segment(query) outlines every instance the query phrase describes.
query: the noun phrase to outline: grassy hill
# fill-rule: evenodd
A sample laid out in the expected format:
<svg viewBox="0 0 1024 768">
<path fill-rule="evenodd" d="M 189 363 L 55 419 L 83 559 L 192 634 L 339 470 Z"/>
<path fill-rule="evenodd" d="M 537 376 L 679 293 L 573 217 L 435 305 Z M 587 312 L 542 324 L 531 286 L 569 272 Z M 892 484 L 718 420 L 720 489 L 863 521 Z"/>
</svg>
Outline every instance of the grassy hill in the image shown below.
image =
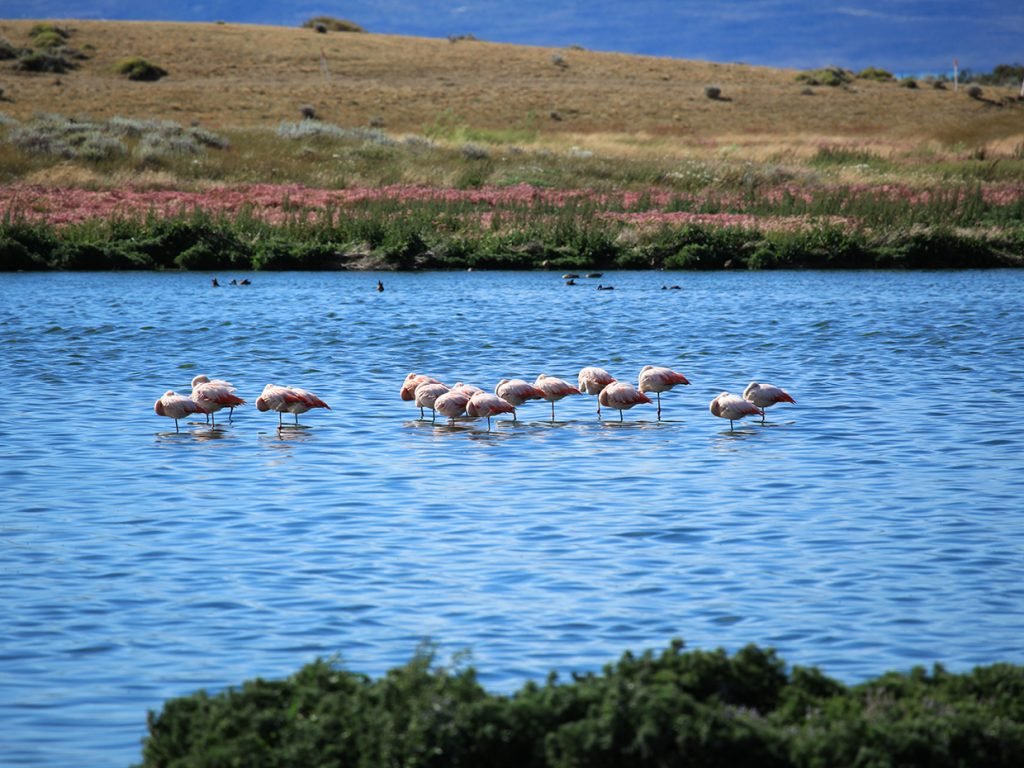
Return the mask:
<svg viewBox="0 0 1024 768">
<path fill-rule="evenodd" d="M 1012 90 L 916 87 L 835 70 L 816 73 L 562 49 L 232 24 L 53 22 L 41 29 L 31 22 L 4 21 L 0 26 L 0 262 L 6 268 L 356 268 L 366 264 L 389 268 L 694 268 L 1024 265 L 1024 104 Z"/>
<path fill-rule="evenodd" d="M 59 21 L 54 23 L 71 32 L 65 44 L 84 55 L 75 69 L 61 74 L 15 71 L 13 60 L 0 62 L 1 112 L 22 121 L 43 110 L 69 116 L 159 118 L 220 130 L 251 129 L 299 119 L 302 106 L 312 107 L 320 119 L 343 126 L 375 126 L 393 134 L 419 134 L 454 124 L 492 133 L 491 137 L 561 146 L 573 145 L 623 155 L 732 151 L 757 162 L 811 153 L 823 144 L 856 145 L 884 153 L 977 151 L 982 147 L 989 157 L 1020 154 L 1024 145 L 1024 107 L 1010 100 L 1014 91 L 986 88 L 981 100 L 960 92 L 858 79 L 842 87 L 808 86 L 792 70 L 461 40 L 432 39 L 221 23 L 183 23 Z M 114 71 L 118 61 L 139 55 L 169 73 L 155 82 L 132 81 Z M 29 21 L 0 21 L 0 36 L 17 48 L 31 46 Z M 708 85 L 721 89 L 717 100 L 705 95 Z"/>
</svg>

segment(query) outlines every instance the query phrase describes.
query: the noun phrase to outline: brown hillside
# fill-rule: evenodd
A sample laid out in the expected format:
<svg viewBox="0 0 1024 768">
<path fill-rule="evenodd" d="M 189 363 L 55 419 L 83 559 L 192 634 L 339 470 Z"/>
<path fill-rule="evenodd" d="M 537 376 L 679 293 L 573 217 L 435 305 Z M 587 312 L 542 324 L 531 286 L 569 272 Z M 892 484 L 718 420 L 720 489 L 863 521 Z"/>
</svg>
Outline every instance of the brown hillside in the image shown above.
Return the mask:
<svg viewBox="0 0 1024 768">
<path fill-rule="evenodd" d="M 856 80 L 850 88 L 815 87 L 808 96 L 792 70 L 480 42 L 332 32 L 324 35 L 310 29 L 226 24 L 67 21 L 58 23 L 74 31 L 68 45 L 89 55 L 76 70 L 61 75 L 14 72 L 12 61 L 0 62 L 1 111 L 21 120 L 40 112 L 108 117 L 166 118 L 216 129 L 268 126 L 299 119 L 301 105 L 312 105 L 320 118 L 344 126 L 378 125 L 393 133 L 418 133 L 440 120 L 455 120 L 475 127 L 495 129 L 527 128 L 573 140 L 585 136 L 625 147 L 637 143 L 727 141 L 746 146 L 791 146 L 822 140 L 898 146 L 929 142 L 975 146 L 993 142 L 1011 146 L 1024 141 L 1024 110 L 1017 104 L 1000 105 L 1012 92 L 985 88 L 985 100 L 971 99 L 966 93 Z M 158 82 L 133 82 L 114 72 L 116 61 L 139 55 L 170 72 Z M 0 35 L 16 46 L 27 46 L 31 21 L 0 21 Z M 708 99 L 704 90 L 709 84 L 721 88 L 721 100 Z"/>
</svg>

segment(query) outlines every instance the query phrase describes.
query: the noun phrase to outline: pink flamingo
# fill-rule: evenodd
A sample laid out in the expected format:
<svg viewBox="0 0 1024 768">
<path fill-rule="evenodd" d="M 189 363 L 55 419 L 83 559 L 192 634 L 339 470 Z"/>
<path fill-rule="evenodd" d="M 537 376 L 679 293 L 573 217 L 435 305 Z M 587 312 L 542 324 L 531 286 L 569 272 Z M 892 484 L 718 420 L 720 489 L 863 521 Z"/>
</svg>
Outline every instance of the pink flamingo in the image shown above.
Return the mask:
<svg viewBox="0 0 1024 768">
<path fill-rule="evenodd" d="M 484 392 L 480 392 L 472 395 L 465 408 L 467 415 L 475 418 L 480 417 L 487 417 L 488 431 L 491 427 L 490 418 L 501 413 L 512 413 L 515 417 L 515 406 L 495 394 Z"/>
<path fill-rule="evenodd" d="M 438 397 L 434 403 L 434 407 L 436 411 L 449 418 L 451 425 L 454 425 L 455 419 L 460 416 L 466 414 L 466 408 L 472 396 L 471 394 L 460 390 L 452 390 Z"/>
<path fill-rule="evenodd" d="M 645 393 L 653 391 L 657 394 L 657 417 L 660 421 L 661 412 L 660 393 L 671 390 L 676 384 L 689 385 L 690 383 L 684 375 L 666 367 L 646 365 L 640 371 L 638 383 L 639 392 Z"/>
<path fill-rule="evenodd" d="M 451 389 L 453 391 L 466 393 L 471 397 L 476 394 L 483 392 L 485 391 L 481 388 L 471 384 L 466 384 L 458 381 Z"/>
<path fill-rule="evenodd" d="M 730 429 L 733 430 L 733 422 L 746 416 L 760 414 L 760 409 L 756 406 L 737 395 L 727 392 L 722 392 L 709 403 L 709 411 L 715 416 L 730 420 Z"/>
<path fill-rule="evenodd" d="M 424 374 L 409 373 L 402 385 L 400 392 L 400 396 L 403 401 L 413 401 L 415 398 L 415 390 L 421 383 L 442 383 L 434 378 Z"/>
<path fill-rule="evenodd" d="M 650 399 L 643 393 L 636 390 L 630 383 L 622 382 L 615 382 L 602 389 L 598 397 L 600 405 L 620 410 L 620 422 L 623 422 L 623 411 L 639 404 L 651 404 Z"/>
<path fill-rule="evenodd" d="M 784 390 L 771 384 L 761 384 L 757 382 L 751 382 L 744 391 L 743 398 L 747 401 L 752 403 L 760 409 L 761 423 L 765 423 L 765 408 L 781 402 L 787 402 L 795 404 L 795 400 Z"/>
<path fill-rule="evenodd" d="M 595 395 L 599 396 L 602 390 L 610 384 L 615 383 L 616 379 L 605 370 L 601 368 L 592 366 L 581 369 L 578 376 L 578 387 L 581 392 L 590 395 Z M 598 398 L 597 412 L 600 417 L 601 405 L 600 398 Z"/>
<path fill-rule="evenodd" d="M 534 386 L 544 394 L 544 399 L 550 401 L 552 410 L 551 421 L 554 422 L 555 418 L 555 402 L 569 395 L 577 395 L 581 394 L 580 390 L 562 379 L 541 373 L 534 382 Z"/>
<path fill-rule="evenodd" d="M 180 432 L 178 420 L 194 413 L 209 413 L 205 408 L 188 397 L 178 394 L 172 390 L 168 390 L 154 405 L 154 411 L 157 415 L 174 419 L 176 432 Z"/>
<path fill-rule="evenodd" d="M 255 404 L 258 410 L 262 412 L 275 409 L 279 414 L 279 429 L 283 426 L 283 412 L 294 413 L 296 426 L 298 422 L 298 415 L 314 408 L 321 407 L 330 410 L 330 406 L 313 393 L 301 388 L 267 384 Z"/>
<path fill-rule="evenodd" d="M 425 382 L 416 387 L 415 394 L 415 404 L 420 408 L 421 414 L 421 419 L 424 418 L 423 411 L 424 407 L 432 409 L 432 421 L 436 420 L 435 402 L 437 398 L 449 391 L 448 387 L 440 383 Z"/>
<path fill-rule="evenodd" d="M 530 400 L 540 400 L 545 399 L 544 393 L 536 387 L 521 379 L 501 379 L 495 387 L 495 394 L 513 406 L 518 407 Z M 513 409 L 513 420 L 516 421 L 516 413 Z"/>
<path fill-rule="evenodd" d="M 211 380 L 204 374 L 195 376 L 191 383 L 192 390 L 191 399 L 205 408 L 209 413 L 215 428 L 215 412 L 229 407 L 229 421 L 233 413 L 234 408 L 247 402 L 235 394 L 236 388 L 228 382 L 220 379 Z"/>
</svg>

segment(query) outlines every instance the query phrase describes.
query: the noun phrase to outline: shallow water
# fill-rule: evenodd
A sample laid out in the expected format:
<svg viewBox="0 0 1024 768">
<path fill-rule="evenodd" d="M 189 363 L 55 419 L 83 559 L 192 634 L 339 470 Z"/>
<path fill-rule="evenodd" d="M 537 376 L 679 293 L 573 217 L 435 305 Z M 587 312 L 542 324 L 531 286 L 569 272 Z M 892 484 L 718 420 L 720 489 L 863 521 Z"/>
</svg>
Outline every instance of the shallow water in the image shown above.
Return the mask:
<svg viewBox="0 0 1024 768">
<path fill-rule="evenodd" d="M 258 273 L 250 286 L 213 287 L 203 274 L 0 274 L 0 368 L 9 393 L 0 431 L 0 611 L 0 753 L 6 766 L 125 766 L 139 759 L 146 713 L 170 697 L 290 673 L 317 656 L 340 655 L 347 668 L 375 675 L 408 660 L 424 637 L 436 640 L 442 659 L 467 648 L 487 688 L 507 693 L 550 672 L 598 669 L 628 650 L 661 649 L 678 636 L 692 648 L 773 646 L 789 664 L 815 665 L 846 683 L 937 661 L 956 671 L 1001 660 L 1024 664 L 1024 443 L 1015 388 L 1024 372 L 1024 271 L 885 273 L 614 273 L 567 288 L 555 273 L 392 274 Z M 670 365 L 693 382 L 664 395 L 661 423 L 650 405 L 599 420 L 591 396 L 562 400 L 552 424 L 547 403 L 522 405 L 519 421 L 429 423 L 397 393 L 409 370 L 492 388 L 499 378 L 547 373 L 574 381 L 580 367 L 597 364 L 630 381 L 645 363 Z M 175 425 L 153 414 L 152 404 L 167 388 L 185 392 L 198 372 L 229 379 L 250 402 L 211 430 L 200 417 Z M 752 378 L 786 387 L 798 403 L 769 409 L 767 421 L 729 424 L 708 414 L 708 401 L 722 390 L 741 391 Z M 250 407 L 267 382 L 305 386 L 333 406 L 300 416 L 300 426 L 277 431 L 277 416 Z"/>
</svg>

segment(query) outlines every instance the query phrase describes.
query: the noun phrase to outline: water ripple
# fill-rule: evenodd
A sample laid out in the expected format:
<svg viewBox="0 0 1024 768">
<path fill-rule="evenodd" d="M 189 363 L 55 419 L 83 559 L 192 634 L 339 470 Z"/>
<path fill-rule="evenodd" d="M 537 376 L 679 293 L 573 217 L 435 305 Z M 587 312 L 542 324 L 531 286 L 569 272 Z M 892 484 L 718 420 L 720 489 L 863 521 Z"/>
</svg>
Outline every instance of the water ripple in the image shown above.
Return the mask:
<svg viewBox="0 0 1024 768">
<path fill-rule="evenodd" d="M 955 670 L 1003 659 L 1022 663 L 1024 435 L 996 414 L 1012 413 L 1024 342 L 1024 274 L 1014 272 L 688 275 L 685 305 L 660 293 L 664 275 L 618 272 L 614 297 L 585 295 L 546 273 L 388 274 L 388 292 L 377 295 L 374 274 L 269 273 L 256 276 L 252 291 L 210 290 L 208 276 L 188 274 L 0 274 L 7 303 L 0 310 L 0 356 L 8 377 L 35 393 L 33 409 L 1 424 L 0 536 L 6 556 L 0 575 L 0 708 L 6 762 L 38 766 L 121 766 L 137 761 L 146 712 L 168 697 L 291 673 L 303 662 L 337 653 L 352 669 L 374 675 L 405 661 L 428 636 L 447 654 L 469 649 L 486 686 L 508 692 L 548 674 L 596 670 L 628 649 L 656 648 L 681 635 L 690 647 L 774 646 L 789 663 L 815 665 L 847 682 L 936 660 Z M 492 388 L 497 379 L 548 372 L 571 380 L 583 365 L 599 364 L 628 381 L 648 362 L 678 367 L 694 383 L 663 396 L 664 422 L 647 405 L 599 419 L 592 396 L 563 399 L 552 424 L 547 403 L 521 406 L 518 421 L 432 423 L 396 394 L 411 369 Z M 200 417 L 174 424 L 154 416 L 153 401 L 168 388 L 184 393 L 200 371 L 231 379 L 250 403 L 212 428 Z M 730 427 L 707 412 L 707 402 L 722 390 L 740 391 L 753 378 L 785 386 L 799 401 Z M 276 416 L 251 407 L 265 383 L 308 386 L 333 406 L 278 430 Z M 168 329 L 187 329 L 187 343 L 173 344 Z"/>
</svg>

